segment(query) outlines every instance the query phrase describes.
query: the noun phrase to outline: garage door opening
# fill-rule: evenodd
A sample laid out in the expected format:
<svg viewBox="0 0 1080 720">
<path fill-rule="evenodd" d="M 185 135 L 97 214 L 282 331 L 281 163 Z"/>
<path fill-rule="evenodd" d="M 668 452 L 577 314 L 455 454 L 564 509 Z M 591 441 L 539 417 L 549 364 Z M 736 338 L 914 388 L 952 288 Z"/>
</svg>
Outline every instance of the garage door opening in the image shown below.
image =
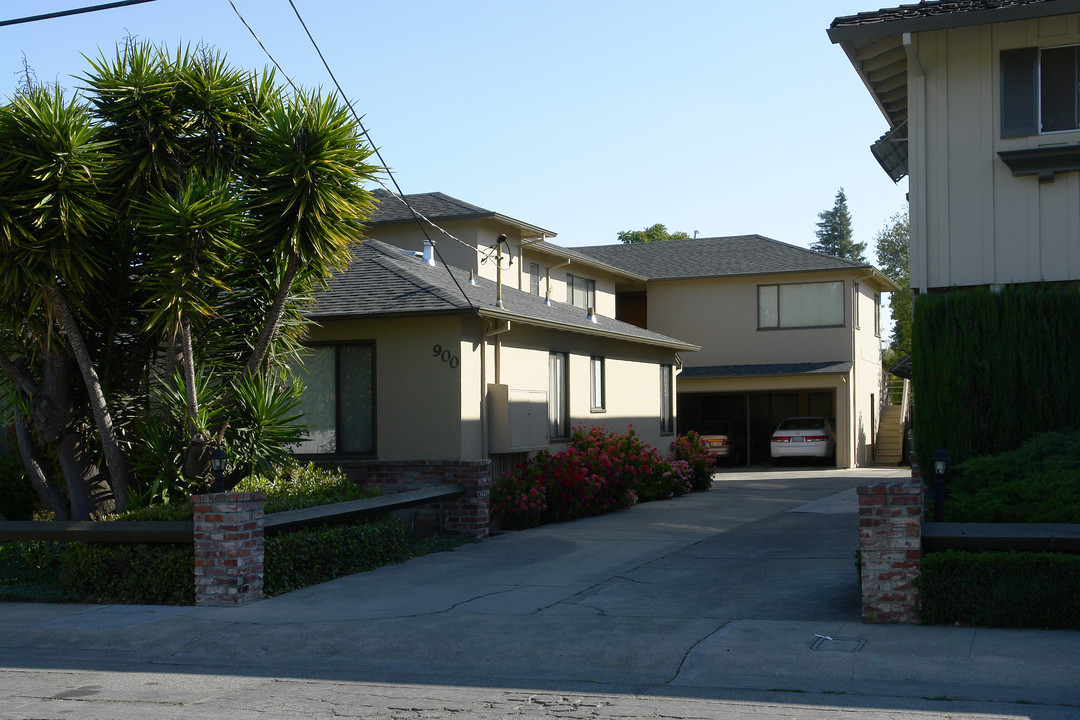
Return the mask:
<svg viewBox="0 0 1080 720">
<path fill-rule="evenodd" d="M 833 390 L 805 389 L 795 390 L 731 393 L 679 393 L 678 398 L 679 427 L 682 431 L 691 430 L 703 434 L 729 433 L 733 440 L 732 464 L 743 466 L 771 464 L 769 443 L 773 432 L 785 418 L 801 415 L 813 415 L 835 419 L 835 394 Z"/>
</svg>

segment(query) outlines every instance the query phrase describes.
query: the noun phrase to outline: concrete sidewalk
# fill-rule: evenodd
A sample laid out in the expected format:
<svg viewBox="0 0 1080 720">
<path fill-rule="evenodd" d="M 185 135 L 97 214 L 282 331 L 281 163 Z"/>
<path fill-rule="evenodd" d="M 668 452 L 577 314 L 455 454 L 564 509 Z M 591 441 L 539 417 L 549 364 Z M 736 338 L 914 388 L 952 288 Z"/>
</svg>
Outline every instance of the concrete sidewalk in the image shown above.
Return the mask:
<svg viewBox="0 0 1080 720">
<path fill-rule="evenodd" d="M 812 470 L 719 473 L 713 490 L 592 519 L 503 534 L 449 553 L 427 556 L 237 608 L 185 608 L 9 604 L 0 606 L 0 668 L 123 669 L 163 673 L 208 673 L 403 684 L 625 693 L 690 698 L 723 698 L 751 689 L 909 698 L 945 697 L 1002 702 L 1080 704 L 1080 633 L 862 624 L 854 557 L 858 534 L 855 486 L 906 475 L 894 470 Z"/>
</svg>

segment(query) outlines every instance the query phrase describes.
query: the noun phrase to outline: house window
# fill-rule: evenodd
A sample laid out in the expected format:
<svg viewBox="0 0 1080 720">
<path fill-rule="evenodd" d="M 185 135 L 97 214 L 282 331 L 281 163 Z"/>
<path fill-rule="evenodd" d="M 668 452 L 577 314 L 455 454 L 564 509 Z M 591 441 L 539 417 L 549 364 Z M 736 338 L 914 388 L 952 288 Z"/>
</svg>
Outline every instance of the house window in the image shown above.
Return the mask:
<svg viewBox="0 0 1080 720">
<path fill-rule="evenodd" d="M 770 329 L 821 327 L 840 327 L 844 325 L 844 281 L 830 281 L 826 282 L 773 285 L 762 285 L 758 287 L 758 329 Z"/>
<path fill-rule="evenodd" d="M 374 356 L 372 343 L 311 347 L 304 357 L 303 364 L 294 367 L 294 375 L 306 386 L 298 411 L 304 413 L 303 422 L 309 427 L 307 438 L 292 448 L 296 454 L 331 453 L 369 454 L 374 452 Z"/>
<path fill-rule="evenodd" d="M 858 283 L 853 283 L 853 313 L 854 329 L 860 329 L 859 303 L 860 287 Z"/>
<path fill-rule="evenodd" d="M 594 356 L 590 358 L 591 380 L 591 399 L 590 404 L 593 411 L 605 410 L 606 391 L 605 384 L 605 361 L 603 357 Z"/>
<path fill-rule="evenodd" d="M 881 337 L 881 294 L 876 292 L 874 296 L 875 314 L 875 334 L 877 337 Z"/>
<path fill-rule="evenodd" d="M 1006 138 L 1080 129 L 1080 46 L 1041 48 L 1030 47 L 1002 51 L 1000 56 L 1001 84 L 1001 137 Z"/>
<path fill-rule="evenodd" d="M 530 263 L 529 275 L 530 285 L 529 293 L 536 295 L 540 295 L 540 267 L 538 263 Z"/>
<path fill-rule="evenodd" d="M 549 358 L 549 439 L 565 439 L 570 437 L 569 375 L 569 357 L 567 352 L 551 352 Z"/>
<path fill-rule="evenodd" d="M 595 281 L 590 279 L 575 276 L 571 274 L 567 274 L 567 303 L 583 309 L 595 308 Z"/>
<path fill-rule="evenodd" d="M 674 408 L 673 365 L 660 365 L 660 395 L 661 399 L 660 416 L 660 433 L 674 433 Z"/>
</svg>

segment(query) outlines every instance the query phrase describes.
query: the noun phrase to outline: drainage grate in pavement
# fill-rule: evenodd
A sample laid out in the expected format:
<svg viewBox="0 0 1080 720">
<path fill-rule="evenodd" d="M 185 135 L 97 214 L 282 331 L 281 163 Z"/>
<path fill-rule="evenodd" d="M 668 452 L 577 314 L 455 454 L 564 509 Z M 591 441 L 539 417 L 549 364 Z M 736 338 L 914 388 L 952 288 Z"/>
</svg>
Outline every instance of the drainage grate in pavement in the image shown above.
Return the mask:
<svg viewBox="0 0 1080 720">
<path fill-rule="evenodd" d="M 819 636 L 811 646 L 811 650 L 819 651 L 838 652 L 857 652 L 861 651 L 867 642 L 865 639 L 849 638 L 835 638 Z"/>
</svg>

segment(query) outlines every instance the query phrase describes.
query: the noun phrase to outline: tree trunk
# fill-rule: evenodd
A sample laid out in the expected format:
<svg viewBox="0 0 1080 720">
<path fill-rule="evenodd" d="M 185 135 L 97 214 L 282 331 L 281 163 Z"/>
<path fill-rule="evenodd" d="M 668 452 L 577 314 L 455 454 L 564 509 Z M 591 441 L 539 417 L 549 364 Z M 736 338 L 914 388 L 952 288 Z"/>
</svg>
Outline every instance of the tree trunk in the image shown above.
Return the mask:
<svg viewBox="0 0 1080 720">
<path fill-rule="evenodd" d="M 45 508 L 53 513 L 58 520 L 65 520 L 70 519 L 70 509 L 64 496 L 46 475 L 43 469 L 31 436 L 22 413 L 17 411 L 14 420 L 17 441 L 24 467 L 33 486 Z"/>
<path fill-rule="evenodd" d="M 189 319 L 186 315 L 182 318 L 180 332 L 183 357 L 182 363 L 188 419 L 188 430 L 192 433 L 201 433 L 206 429 L 199 427 L 197 420 L 199 409 L 198 399 L 196 389 L 195 366 L 191 338 L 191 324 Z"/>
<path fill-rule="evenodd" d="M 288 298 L 294 280 L 299 268 L 299 257 L 293 252 L 290 257 L 280 286 L 258 340 L 245 367 L 245 371 L 253 375 L 258 373 L 278 328 L 283 312 L 285 303 Z"/>
<path fill-rule="evenodd" d="M 129 484 L 129 476 L 99 379 L 92 365 L 88 350 L 78 326 L 62 292 L 54 287 L 49 287 L 47 292 L 57 311 L 64 333 L 68 340 L 81 372 L 87 389 L 100 437 L 102 449 L 109 471 L 110 483 L 118 512 L 123 511 Z"/>
</svg>

